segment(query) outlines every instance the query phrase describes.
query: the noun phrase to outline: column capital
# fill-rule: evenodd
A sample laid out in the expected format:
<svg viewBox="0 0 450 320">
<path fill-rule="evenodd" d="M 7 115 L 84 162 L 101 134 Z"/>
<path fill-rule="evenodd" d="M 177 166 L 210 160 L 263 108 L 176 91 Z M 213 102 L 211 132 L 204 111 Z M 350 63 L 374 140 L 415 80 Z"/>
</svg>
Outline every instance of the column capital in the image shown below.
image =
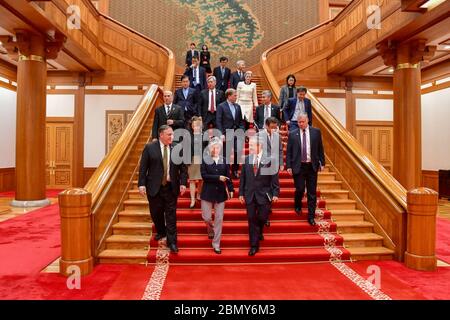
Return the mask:
<svg viewBox="0 0 450 320">
<path fill-rule="evenodd" d="M 413 68 L 419 68 L 421 62 L 428 62 L 434 54 L 436 50 L 436 46 L 426 46 L 427 39 L 417 39 L 406 43 L 399 44 L 393 41 L 387 41 L 377 44 L 377 49 L 383 60 L 385 65 L 398 69 Z"/>
</svg>

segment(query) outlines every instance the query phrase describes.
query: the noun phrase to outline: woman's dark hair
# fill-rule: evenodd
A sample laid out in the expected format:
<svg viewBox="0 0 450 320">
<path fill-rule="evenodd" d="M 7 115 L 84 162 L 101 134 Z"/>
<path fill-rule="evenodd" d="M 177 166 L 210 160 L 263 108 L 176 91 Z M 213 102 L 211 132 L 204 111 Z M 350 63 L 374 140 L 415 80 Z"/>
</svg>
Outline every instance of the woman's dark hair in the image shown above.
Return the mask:
<svg viewBox="0 0 450 320">
<path fill-rule="evenodd" d="M 296 77 L 292 74 L 291 74 L 287 76 L 286 80 L 286 84 L 288 84 L 288 82 L 291 78 L 295 81 L 294 82 L 293 86 L 295 86 L 296 82 Z"/>
<path fill-rule="evenodd" d="M 205 43 L 203 46 L 202 44 L 202 50 L 204 50 L 206 46 L 206 52 L 207 50 L 208 52 L 208 47 Z"/>
</svg>

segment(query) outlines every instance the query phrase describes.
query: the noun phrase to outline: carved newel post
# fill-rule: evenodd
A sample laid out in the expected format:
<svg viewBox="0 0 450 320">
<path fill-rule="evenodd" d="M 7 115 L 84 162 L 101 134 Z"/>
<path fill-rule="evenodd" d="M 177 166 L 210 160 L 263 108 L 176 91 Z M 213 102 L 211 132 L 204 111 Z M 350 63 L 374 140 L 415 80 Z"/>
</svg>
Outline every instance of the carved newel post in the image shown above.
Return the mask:
<svg viewBox="0 0 450 320">
<path fill-rule="evenodd" d="M 417 188 L 409 191 L 407 195 L 407 206 L 408 210 L 407 217 L 407 251 L 405 254 L 405 263 L 407 267 L 418 270 L 429 271 L 435 270 L 437 261 L 435 253 L 436 245 L 436 218 L 438 203 L 438 194 L 434 190 L 426 188 Z"/>
</svg>

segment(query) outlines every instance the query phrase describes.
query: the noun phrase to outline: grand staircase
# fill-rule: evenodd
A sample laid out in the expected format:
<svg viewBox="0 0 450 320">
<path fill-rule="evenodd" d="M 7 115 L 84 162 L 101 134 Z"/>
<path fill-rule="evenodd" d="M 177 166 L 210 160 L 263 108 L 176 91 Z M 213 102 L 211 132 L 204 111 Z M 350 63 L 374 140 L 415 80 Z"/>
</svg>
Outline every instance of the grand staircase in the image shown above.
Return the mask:
<svg viewBox="0 0 450 320">
<path fill-rule="evenodd" d="M 311 227 L 306 220 L 306 209 L 299 217 L 294 210 L 294 194 L 293 179 L 285 171 L 280 173 L 281 200 L 273 206 L 273 212 L 270 218 L 271 226 L 264 229 L 265 239 L 260 243 L 261 249 L 253 258 L 248 256 L 249 243 L 247 218 L 245 208 L 237 199 L 239 180 L 233 180 L 235 188 L 235 198 L 227 201 L 224 215 L 223 232 L 221 244 L 222 254 L 218 255 L 213 252 L 199 208 L 189 209 L 190 200 L 189 191 L 179 199 L 177 207 L 177 221 L 179 254 L 170 254 L 170 263 L 183 264 L 284 263 L 319 262 L 334 260 L 373 260 L 392 259 L 394 252 L 383 246 L 383 237 L 374 232 L 374 225 L 365 219 L 364 211 L 360 210 L 356 201 L 351 198 L 349 191 L 333 167 L 328 165 L 323 172 L 319 172 L 318 191 L 318 207 L 316 213 L 317 226 Z M 123 209 L 118 215 L 118 221 L 112 227 L 112 235 L 106 239 L 106 249 L 99 254 L 100 263 L 155 263 L 159 244 L 151 238 L 154 228 L 150 218 L 147 200 L 138 194 L 137 177 L 128 193 L 128 199 L 123 202 Z M 262 78 L 254 77 L 260 95 L 262 89 L 267 87 Z M 287 140 L 287 132 L 284 127 L 281 133 L 285 144 Z M 179 79 L 181 75 L 175 75 L 175 86 L 180 87 Z M 302 207 L 306 208 L 306 198 Z"/>
</svg>

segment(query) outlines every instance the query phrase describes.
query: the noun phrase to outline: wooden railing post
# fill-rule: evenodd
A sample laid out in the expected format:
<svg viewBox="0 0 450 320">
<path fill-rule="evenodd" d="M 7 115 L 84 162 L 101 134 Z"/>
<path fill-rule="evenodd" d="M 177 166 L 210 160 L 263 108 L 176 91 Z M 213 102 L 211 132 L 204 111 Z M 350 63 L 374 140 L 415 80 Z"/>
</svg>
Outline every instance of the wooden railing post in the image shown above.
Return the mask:
<svg viewBox="0 0 450 320">
<path fill-rule="evenodd" d="M 86 275 L 92 272 L 93 268 L 92 246 L 91 227 L 91 210 L 92 194 L 85 190 L 80 188 L 71 188 L 59 194 L 59 202 L 61 221 L 61 250 L 60 273 L 66 276 L 72 274 L 74 270 L 68 267 L 74 266 L 79 268 L 80 275 Z"/>
<path fill-rule="evenodd" d="M 426 188 L 416 188 L 407 192 L 407 206 L 408 210 L 407 221 L 407 251 L 405 254 L 405 263 L 408 268 L 426 271 L 431 271 L 435 270 L 437 261 L 435 253 L 436 241 L 436 218 L 438 202 L 438 194 L 434 190 Z"/>
</svg>

